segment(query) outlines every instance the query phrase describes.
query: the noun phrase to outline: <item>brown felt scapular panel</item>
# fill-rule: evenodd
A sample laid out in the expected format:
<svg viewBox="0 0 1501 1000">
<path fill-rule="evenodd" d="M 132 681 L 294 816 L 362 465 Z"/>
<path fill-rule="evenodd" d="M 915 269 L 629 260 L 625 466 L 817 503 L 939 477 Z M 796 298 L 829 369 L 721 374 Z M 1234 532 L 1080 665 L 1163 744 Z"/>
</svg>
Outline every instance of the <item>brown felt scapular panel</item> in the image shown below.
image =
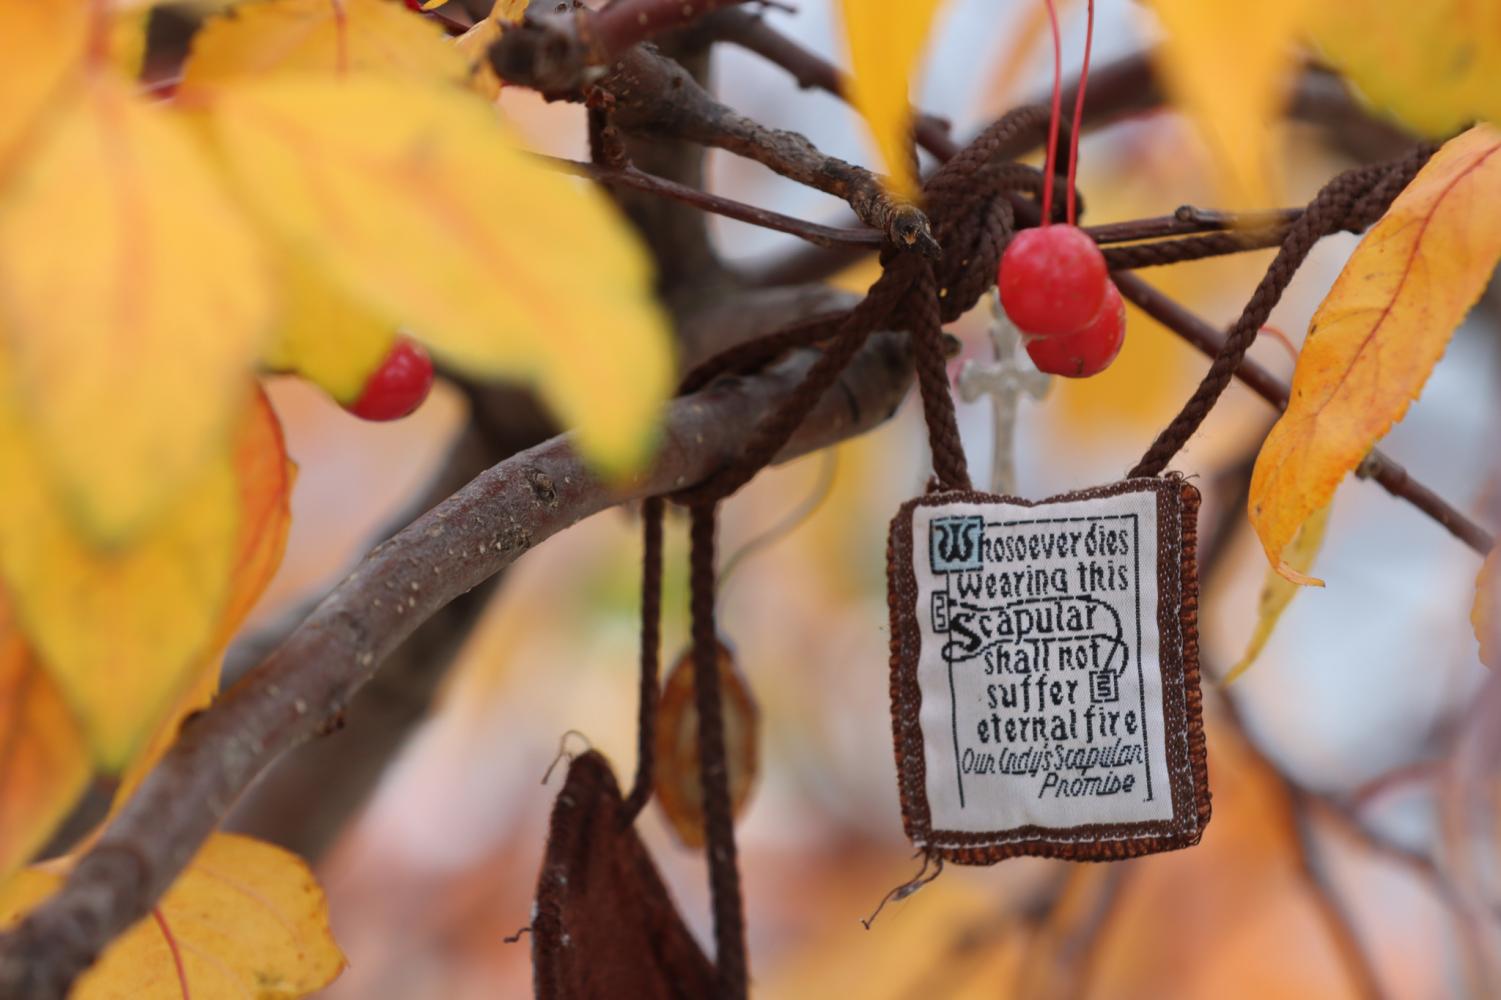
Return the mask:
<svg viewBox="0 0 1501 1000">
<path fill-rule="evenodd" d="M 535 995 L 542 1000 L 595 1000 L 634 998 L 671 1000 L 707 997 L 714 994 L 714 969 L 679 916 L 651 860 L 625 813 L 619 787 L 606 759 L 592 750 L 573 760 L 553 810 L 531 928 Z"/>
</svg>

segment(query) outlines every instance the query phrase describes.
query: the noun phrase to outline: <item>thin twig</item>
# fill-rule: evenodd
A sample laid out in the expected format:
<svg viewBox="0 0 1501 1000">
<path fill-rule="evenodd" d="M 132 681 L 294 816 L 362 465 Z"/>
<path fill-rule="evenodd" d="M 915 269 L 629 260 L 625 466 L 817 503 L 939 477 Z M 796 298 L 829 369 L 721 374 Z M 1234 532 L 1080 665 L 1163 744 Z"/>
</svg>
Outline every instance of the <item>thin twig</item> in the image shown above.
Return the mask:
<svg viewBox="0 0 1501 1000">
<path fill-rule="evenodd" d="M 590 21 L 581 11 L 576 16 L 533 19 L 502 34 L 488 54 L 493 68 L 501 80 L 538 90 L 550 98 L 580 101 L 608 108 L 612 125 L 627 133 L 659 139 L 677 139 L 724 150 L 755 161 L 792 180 L 843 199 L 862 222 L 884 232 L 890 245 L 935 257 L 939 251 L 925 214 L 916 206 L 892 195 L 876 173 L 822 152 L 802 134 L 767 127 L 718 101 L 678 64 L 645 46 L 627 49 L 604 68 L 591 64 L 586 40 Z"/>
<path fill-rule="evenodd" d="M 622 186 L 682 202 L 708 212 L 764 228 L 791 234 L 819 247 L 854 246 L 877 250 L 886 240 L 882 232 L 871 228 L 843 228 L 826 226 L 726 198 L 644 172 L 632 166 L 610 167 L 539 154 L 537 158 L 550 166 L 593 179 L 602 184 Z"/>
<path fill-rule="evenodd" d="M 1124 243 L 1198 233 L 1238 230 L 1256 230 L 1287 226 L 1296 220 L 1303 210 L 1298 208 L 1242 213 L 1227 213 L 1184 205 L 1170 215 L 1081 227 L 1099 244 Z"/>
</svg>

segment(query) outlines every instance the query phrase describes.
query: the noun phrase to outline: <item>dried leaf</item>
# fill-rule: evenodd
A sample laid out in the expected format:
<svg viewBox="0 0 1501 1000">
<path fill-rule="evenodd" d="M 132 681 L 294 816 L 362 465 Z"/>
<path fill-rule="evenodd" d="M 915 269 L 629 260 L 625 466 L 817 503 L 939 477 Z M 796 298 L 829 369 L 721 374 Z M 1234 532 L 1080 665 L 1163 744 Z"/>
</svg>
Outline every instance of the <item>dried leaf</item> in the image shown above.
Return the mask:
<svg viewBox="0 0 1501 1000">
<path fill-rule="evenodd" d="M 5 595 L 0 592 L 0 880 L 39 850 L 66 816 L 86 786 L 90 775 L 89 753 L 79 728 L 50 678 L 44 672 L 17 628 Z"/>
<path fill-rule="evenodd" d="M 0 463 L 7 471 L 7 489 L 0 492 L 0 565 L 22 629 L 84 729 L 96 762 L 106 770 L 117 771 L 130 761 L 184 691 L 213 658 L 279 561 L 286 526 L 285 501 L 289 483 L 278 431 L 263 400 L 257 400 L 238 439 L 238 451 L 222 455 L 169 506 L 167 514 L 123 548 L 100 549 L 81 538 L 48 489 L 34 447 L 17 422 L 0 414 Z"/>
<path fill-rule="evenodd" d="M 679 839 L 688 847 L 701 848 L 705 842 L 703 802 L 695 695 L 693 655 L 691 648 L 676 660 L 662 691 L 657 717 L 654 784 L 657 799 Z M 743 812 L 759 771 L 759 714 L 746 683 L 728 649 L 720 643 L 718 665 L 732 813 L 737 817 Z"/>
<path fill-rule="evenodd" d="M 14 179 L 0 210 L 0 333 L 11 355 L 12 393 L 35 436 L 49 476 L 57 478 L 65 511 L 101 543 L 119 545 L 144 530 L 219 450 L 244 399 L 245 380 L 271 316 L 271 295 L 258 245 L 186 128 L 167 111 L 137 98 L 125 81 L 97 72 L 71 102 L 55 109 L 48 134 Z"/>
<path fill-rule="evenodd" d="M 1481 662 L 1494 669 L 1501 666 L 1501 545 L 1492 550 L 1485 560 L 1477 577 L 1475 601 L 1472 608 L 1471 620 L 1478 643 Z"/>
<path fill-rule="evenodd" d="M 420 79 L 462 81 L 467 69 L 436 23 L 386 0 L 258 0 L 241 4 L 207 22 L 194 39 L 191 57 L 186 61 L 179 98 L 186 102 L 210 95 L 211 90 L 230 83 L 261 79 L 278 72 L 319 72 L 329 74 L 372 72 Z"/>
<path fill-rule="evenodd" d="M 313 874 L 299 858 L 283 849 L 242 836 L 220 833 L 212 836 L 157 905 L 152 918 L 143 919 L 110 946 L 69 995 L 75 1000 L 102 1000 L 128 997 L 132 1000 L 210 1000 L 247 997 L 290 998 L 307 996 L 334 981 L 346 963 L 329 929 L 326 902 Z M 11 925 L 53 892 L 63 879 L 66 865 L 43 865 L 20 871 L 0 886 L 0 927 Z"/>
<path fill-rule="evenodd" d="M 1223 683 L 1231 683 L 1248 670 L 1263 650 L 1282 614 L 1300 588 L 1297 584 L 1285 578 L 1276 569 L 1268 568 L 1260 596 L 1257 622 L 1245 652 L 1240 659 L 1223 678 Z M 1327 505 L 1311 515 L 1303 524 L 1292 542 L 1282 553 L 1281 563 L 1300 575 L 1309 571 L 1323 543 L 1332 505 Z"/>
<path fill-rule="evenodd" d="M 0 60 L 5 67 L 5 85 L 0 88 L 0 177 L 4 174 L 7 162 L 42 110 L 51 101 L 71 72 L 81 63 L 85 47 L 87 22 L 85 5 L 77 3 L 42 3 L 0 2 Z"/>
<path fill-rule="evenodd" d="M 1280 563 L 1279 556 L 1304 520 L 1329 501 L 1342 478 L 1356 467 L 1417 396 L 1453 332 L 1485 286 L 1501 257 L 1501 230 L 1490 207 L 1501 197 L 1501 132 L 1481 125 L 1446 143 L 1360 243 L 1314 317 L 1295 370 L 1289 406 L 1268 435 L 1254 468 L 1250 496 L 1250 517 L 1272 564 L 1291 581 L 1308 584 L 1309 578 Z"/>
<path fill-rule="evenodd" d="M 1206 3 L 1201 0 L 1151 0 L 1166 35 L 1157 50 L 1157 62 L 1173 102 L 1188 114 L 1205 143 L 1234 202 L 1260 207 L 1275 202 L 1278 187 L 1276 125 L 1290 85 L 1297 56 L 1295 42 L 1305 5 L 1298 0 L 1266 0 L 1258 4 Z"/>
<path fill-rule="evenodd" d="M 288 241 L 304 249 L 349 296 L 415 335 L 447 363 L 480 376 L 533 378 L 563 420 L 576 427 L 581 450 L 608 471 L 619 471 L 644 459 L 657 406 L 666 395 L 671 367 L 665 321 L 653 296 L 648 257 L 601 193 L 542 167 L 520 150 L 483 101 L 459 91 L 354 76 L 345 81 L 281 80 L 226 90 L 216 112 L 219 139 L 249 198 Z"/>
<path fill-rule="evenodd" d="M 1427 0 L 1418 4 L 1401 0 L 1341 0 L 1337 3 L 1308 4 L 1309 34 L 1322 55 L 1354 84 L 1360 95 L 1410 128 L 1433 137 L 1444 137 L 1478 119 L 1501 123 L 1501 4 L 1496 0 Z"/>
<path fill-rule="evenodd" d="M 916 72 L 941 0 L 841 0 L 840 5 L 851 70 L 845 85 L 852 104 L 865 118 L 894 195 L 911 200 L 918 196 L 913 147 L 910 84 Z"/>
</svg>

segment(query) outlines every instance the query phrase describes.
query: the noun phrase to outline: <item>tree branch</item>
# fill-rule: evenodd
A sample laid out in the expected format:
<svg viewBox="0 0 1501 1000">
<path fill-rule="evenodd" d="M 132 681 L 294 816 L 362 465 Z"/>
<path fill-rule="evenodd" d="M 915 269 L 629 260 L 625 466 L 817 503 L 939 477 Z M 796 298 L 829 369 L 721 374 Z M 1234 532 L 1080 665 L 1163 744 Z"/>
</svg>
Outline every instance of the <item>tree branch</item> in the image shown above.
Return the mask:
<svg viewBox="0 0 1501 1000">
<path fill-rule="evenodd" d="M 274 653 L 203 713 L 186 724 L 177 742 L 75 866 L 60 891 L 0 939 L 0 997 L 60 998 L 109 941 L 145 915 L 220 822 L 233 802 L 271 761 L 332 725 L 385 658 L 425 620 L 554 533 L 592 514 L 630 500 L 673 491 L 708 477 L 736 456 L 758 423 L 793 391 L 818 354 L 801 350 L 758 376 L 726 379 L 669 405 L 664 416 L 662 445 L 652 470 L 635 482 L 611 490 L 593 477 L 561 435 L 497 465 L 368 555 Z M 912 362 L 906 336 L 890 333 L 873 337 L 778 458 L 790 458 L 868 430 L 890 416 L 910 385 Z"/>
</svg>

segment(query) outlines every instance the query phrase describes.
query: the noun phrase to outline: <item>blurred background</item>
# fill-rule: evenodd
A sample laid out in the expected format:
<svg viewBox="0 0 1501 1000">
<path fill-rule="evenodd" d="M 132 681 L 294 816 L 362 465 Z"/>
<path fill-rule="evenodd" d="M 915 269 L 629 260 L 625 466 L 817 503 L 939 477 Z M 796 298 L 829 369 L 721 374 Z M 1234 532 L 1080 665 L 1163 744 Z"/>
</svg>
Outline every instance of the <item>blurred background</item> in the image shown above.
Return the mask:
<svg viewBox="0 0 1501 1000">
<path fill-rule="evenodd" d="M 917 869 L 899 817 L 889 722 L 885 539 L 891 513 L 925 481 L 927 447 L 913 400 L 875 434 L 764 474 L 723 507 L 721 553 L 731 554 L 810 501 L 822 501 L 794 530 L 746 558 L 720 592 L 720 622 L 761 709 L 761 774 L 739 828 L 756 990 L 762 997 L 1004 997 L 1457 996 L 1494 994 L 1500 964 L 1492 733 L 1501 732 L 1501 695 L 1487 686 L 1468 619 L 1479 559 L 1434 523 L 1370 483 L 1342 487 L 1316 572 L 1329 586 L 1300 593 L 1255 667 L 1228 688 L 1217 681 L 1248 641 L 1266 564 L 1242 512 L 1249 463 L 1275 414 L 1237 384 L 1175 464 L 1204 489 L 1203 644 L 1214 818 L 1199 848 L 1119 864 L 1078 866 L 1022 858 L 982 870 L 956 867 L 864 929 L 859 920 Z M 485 999 L 530 993 L 530 944 L 505 941 L 528 923 L 547 821 L 564 769 L 541 781 L 561 746 L 599 749 L 626 785 L 634 768 L 640 541 L 635 513 L 616 509 L 582 523 L 525 555 L 494 591 L 436 694 L 388 683 L 352 712 L 373 712 L 400 747 L 367 805 L 337 829 L 306 834 L 297 800 L 251 799 L 239 823 L 316 852 L 349 968 L 330 997 Z M 416 512 L 467 419 L 464 397 L 440 390 L 416 416 L 392 425 L 362 424 L 298 381 L 271 387 L 300 471 L 288 558 L 230 664 L 249 662 L 376 541 Z M 1036 497 L 1120 478 L 1192 390 L 1206 360 L 1134 312 L 1122 357 L 1104 375 L 1022 401 L 1017 436 L 1019 492 Z M 1456 337 L 1421 398 L 1382 448 L 1459 508 L 1495 524 L 1501 298 L 1494 287 Z M 1034 2 L 949 0 L 917 96 L 965 138 L 997 112 L 1046 90 L 1052 62 Z M 1180 116 L 1164 110 L 1131 118 L 1085 137 L 1080 173 L 1091 223 L 1165 214 L 1182 204 L 1217 207 L 1208 160 Z M 860 122 L 849 109 L 740 50 L 724 47 L 714 66 L 717 92 L 752 118 L 802 132 L 831 154 L 870 163 Z M 1234 319 L 1270 258 L 1270 251 L 1146 272 L 1146 277 L 1219 325 Z M 712 190 L 808 219 L 836 220 L 839 202 L 717 152 L 710 156 Z M 708 905 L 702 857 L 679 844 L 653 805 L 638 826 L 687 923 L 707 942 Z M 583 110 L 508 89 L 501 103 L 538 150 L 585 159 Z M 1271 320 L 1295 345 L 1356 239 L 1340 235 L 1317 247 Z M 1350 158 L 1324 131 L 1289 122 L 1284 135 L 1287 204 L 1301 204 Z M 1151 13 L 1125 0 L 1102 0 L 1095 39 L 1100 64 L 1151 44 Z M 664 658 L 669 664 L 686 643 L 685 523 L 669 517 Z M 797 248 L 797 241 L 716 217 L 713 237 L 725 258 L 753 270 Z M 766 16 L 806 46 L 842 62 L 832 0 L 796 0 L 796 14 L 773 9 Z M 302 794 L 337 797 L 347 768 L 379 771 L 385 760 L 328 764 L 355 744 L 330 736 Z M 993 418 L 985 401 L 960 405 L 961 427 L 977 483 L 988 480 Z M 984 306 L 955 326 L 966 359 L 991 357 Z M 1063 3 L 1065 76 L 1076 72 L 1083 39 L 1083 2 Z M 1287 347 L 1265 336 L 1252 357 L 1285 379 L 1293 368 Z M 838 279 L 861 291 L 877 272 L 866 262 Z"/>
</svg>

